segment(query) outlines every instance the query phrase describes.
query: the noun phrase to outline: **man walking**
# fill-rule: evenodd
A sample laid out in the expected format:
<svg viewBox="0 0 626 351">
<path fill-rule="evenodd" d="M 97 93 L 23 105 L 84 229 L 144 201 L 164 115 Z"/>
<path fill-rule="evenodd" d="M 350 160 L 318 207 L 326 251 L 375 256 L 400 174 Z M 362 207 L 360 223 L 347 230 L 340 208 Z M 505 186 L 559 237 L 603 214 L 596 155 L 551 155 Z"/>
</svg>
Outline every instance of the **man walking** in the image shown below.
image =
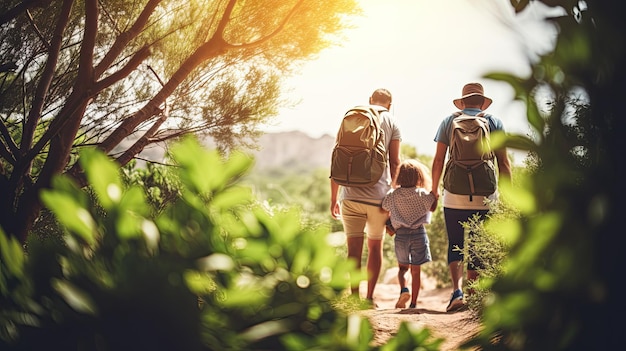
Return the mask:
<svg viewBox="0 0 626 351">
<path fill-rule="evenodd" d="M 382 263 L 382 241 L 386 232 L 385 224 L 389 216 L 388 212 L 381 208 L 382 200 L 390 189 L 398 167 L 400 163 L 400 154 L 401 134 L 395 119 L 389 111 L 392 101 L 391 93 L 385 89 L 376 89 L 369 99 L 370 107 L 378 110 L 384 135 L 388 159 L 386 170 L 375 185 L 367 187 L 360 187 L 340 186 L 331 179 L 331 204 L 330 208 L 333 218 L 342 220 L 343 225 L 347 240 L 348 258 L 355 262 L 357 269 L 361 269 L 363 247 L 366 236 L 368 249 L 367 264 L 368 281 L 366 298 L 374 307 L 373 296 L 380 272 Z M 358 295 L 358 286 L 351 286 L 352 294 Z"/>
</svg>

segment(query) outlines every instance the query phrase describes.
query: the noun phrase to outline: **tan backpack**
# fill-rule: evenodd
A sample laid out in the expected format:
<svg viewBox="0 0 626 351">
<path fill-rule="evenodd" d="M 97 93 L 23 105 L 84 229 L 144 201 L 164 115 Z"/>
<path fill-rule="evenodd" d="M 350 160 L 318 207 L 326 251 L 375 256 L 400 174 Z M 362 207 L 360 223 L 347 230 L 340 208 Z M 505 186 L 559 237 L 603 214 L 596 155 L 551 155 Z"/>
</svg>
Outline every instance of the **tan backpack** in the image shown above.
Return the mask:
<svg viewBox="0 0 626 351">
<path fill-rule="evenodd" d="M 457 111 L 451 123 L 450 131 L 449 158 L 446 165 L 443 182 L 445 190 L 455 194 L 469 195 L 471 202 L 473 195 L 489 196 L 495 192 L 497 184 L 497 180 L 494 162 L 494 155 L 490 145 L 490 125 L 483 112 L 475 116 L 471 116 Z"/>
<path fill-rule="evenodd" d="M 385 142 L 384 131 L 381 126 L 379 111 L 369 106 L 357 106 L 347 111 L 342 120 L 337 136 L 335 145 L 332 152 L 330 177 L 339 185 L 353 187 L 365 187 L 375 185 L 383 174 L 387 165 L 387 152 Z"/>
</svg>

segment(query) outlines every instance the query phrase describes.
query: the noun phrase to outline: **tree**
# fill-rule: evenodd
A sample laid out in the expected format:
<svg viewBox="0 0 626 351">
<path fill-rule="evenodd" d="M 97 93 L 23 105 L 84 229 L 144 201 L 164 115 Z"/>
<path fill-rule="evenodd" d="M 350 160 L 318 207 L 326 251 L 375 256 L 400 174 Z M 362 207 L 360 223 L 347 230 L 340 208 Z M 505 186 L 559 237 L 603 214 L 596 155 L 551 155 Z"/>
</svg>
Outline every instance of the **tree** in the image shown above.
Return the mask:
<svg viewBox="0 0 626 351">
<path fill-rule="evenodd" d="M 212 137 L 222 151 L 252 144 L 259 133 L 258 126 L 276 114 L 279 105 L 289 103 L 281 99 L 279 85 L 281 78 L 293 72 L 303 60 L 311 58 L 321 50 L 333 43 L 333 36 L 348 25 L 344 19 L 359 12 L 355 0 L 324 0 L 258 1 L 90 0 L 80 2 L 66 0 L 13 1 L 0 4 L 0 166 L 0 210 L 4 214 L 0 223 L 4 230 L 24 242 L 41 208 L 39 192 L 49 186 L 53 175 L 66 172 L 81 180 L 77 149 L 92 144 L 112 157 L 121 165 L 125 165 L 148 145 L 174 139 L 190 133 L 204 133 Z"/>
</svg>

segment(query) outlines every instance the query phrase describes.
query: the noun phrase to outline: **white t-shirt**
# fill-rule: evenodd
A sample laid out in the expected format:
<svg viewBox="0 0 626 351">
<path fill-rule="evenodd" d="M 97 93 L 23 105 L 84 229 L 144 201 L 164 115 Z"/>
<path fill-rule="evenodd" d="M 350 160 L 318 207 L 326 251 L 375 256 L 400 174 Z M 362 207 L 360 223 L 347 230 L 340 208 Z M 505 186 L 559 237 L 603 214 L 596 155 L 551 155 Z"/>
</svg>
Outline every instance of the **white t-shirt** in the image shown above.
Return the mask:
<svg viewBox="0 0 626 351">
<path fill-rule="evenodd" d="M 471 201 L 469 195 L 462 195 L 456 194 L 449 192 L 444 189 L 442 197 L 442 203 L 443 207 L 454 209 L 473 210 L 488 210 L 489 208 L 485 201 L 487 199 L 493 201 L 497 200 L 498 196 L 498 191 L 488 196 L 473 195 Z"/>
</svg>

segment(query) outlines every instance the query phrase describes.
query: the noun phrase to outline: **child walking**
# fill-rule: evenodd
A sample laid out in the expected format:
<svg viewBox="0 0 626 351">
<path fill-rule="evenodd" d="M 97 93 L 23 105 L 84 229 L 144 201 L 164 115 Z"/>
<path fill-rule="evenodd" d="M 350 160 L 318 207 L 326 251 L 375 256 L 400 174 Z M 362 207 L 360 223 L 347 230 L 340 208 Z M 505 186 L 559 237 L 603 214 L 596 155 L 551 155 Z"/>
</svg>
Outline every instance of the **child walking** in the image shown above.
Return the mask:
<svg viewBox="0 0 626 351">
<path fill-rule="evenodd" d="M 428 262 L 432 261 L 427 233 L 424 224 L 430 223 L 432 212 L 435 207 L 435 197 L 431 192 L 432 181 L 427 167 L 416 160 L 410 159 L 402 162 L 398 170 L 395 184 L 399 187 L 390 191 L 383 200 L 382 208 L 390 212 L 391 223 L 396 232 L 394 241 L 395 245 L 395 251 L 399 267 L 398 280 L 401 288 L 400 295 L 395 308 L 406 308 L 406 303 L 411 299 L 410 308 L 415 308 L 421 284 L 421 265 Z M 411 287 L 412 295 L 407 287 L 405 275 L 410 267 L 412 282 Z"/>
</svg>

